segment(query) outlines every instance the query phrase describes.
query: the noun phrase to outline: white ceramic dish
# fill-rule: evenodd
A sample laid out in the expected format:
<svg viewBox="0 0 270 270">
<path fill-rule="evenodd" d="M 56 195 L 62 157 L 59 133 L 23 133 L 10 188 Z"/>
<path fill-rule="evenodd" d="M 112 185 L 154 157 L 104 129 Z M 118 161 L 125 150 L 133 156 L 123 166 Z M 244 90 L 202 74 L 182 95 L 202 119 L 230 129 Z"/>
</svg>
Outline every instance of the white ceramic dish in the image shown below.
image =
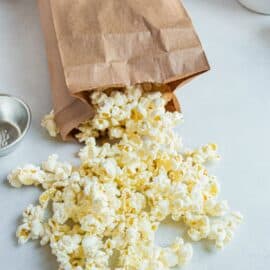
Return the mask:
<svg viewBox="0 0 270 270">
<path fill-rule="evenodd" d="M 249 9 L 258 13 L 270 15 L 270 0 L 238 0 L 241 4 Z"/>
</svg>

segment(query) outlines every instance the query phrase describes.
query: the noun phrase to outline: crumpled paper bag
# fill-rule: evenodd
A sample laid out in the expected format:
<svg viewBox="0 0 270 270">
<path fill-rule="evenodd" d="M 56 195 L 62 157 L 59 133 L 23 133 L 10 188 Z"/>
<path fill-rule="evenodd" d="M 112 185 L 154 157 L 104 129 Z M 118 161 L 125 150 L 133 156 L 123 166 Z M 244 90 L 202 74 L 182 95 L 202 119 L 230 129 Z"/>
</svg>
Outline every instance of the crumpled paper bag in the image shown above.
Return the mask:
<svg viewBox="0 0 270 270">
<path fill-rule="evenodd" d="M 62 138 L 66 139 L 81 122 L 93 117 L 95 112 L 89 100 L 89 91 L 96 89 L 121 88 L 127 85 L 143 84 L 145 91 L 156 90 L 157 85 L 164 84 L 162 88 L 172 98 L 168 105 L 168 110 L 179 110 L 179 106 L 176 98 L 172 91 L 203 72 L 209 70 L 209 66 L 200 42 L 188 14 L 179 0 L 58 0 L 38 0 L 42 25 L 45 37 L 51 80 L 53 103 L 56 119 Z"/>
</svg>

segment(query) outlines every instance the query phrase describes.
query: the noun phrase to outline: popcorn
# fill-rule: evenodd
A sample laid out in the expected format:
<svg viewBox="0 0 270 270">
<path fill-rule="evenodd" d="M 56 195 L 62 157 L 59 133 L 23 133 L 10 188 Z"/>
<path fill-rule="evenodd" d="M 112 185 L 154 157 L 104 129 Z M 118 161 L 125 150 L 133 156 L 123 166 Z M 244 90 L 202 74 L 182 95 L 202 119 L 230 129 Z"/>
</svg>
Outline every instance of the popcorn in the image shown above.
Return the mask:
<svg viewBox="0 0 270 270">
<path fill-rule="evenodd" d="M 223 218 L 218 220 L 214 220 L 211 225 L 211 227 L 208 238 L 215 241 L 215 244 L 217 248 L 223 248 L 225 244 L 228 244 L 232 239 L 235 230 L 241 222 L 242 222 L 243 218 L 241 214 L 237 212 L 231 212 L 233 213 L 229 214 Z"/>
<path fill-rule="evenodd" d="M 19 240 L 19 243 L 22 244 L 26 243 L 30 238 L 34 240 L 39 238 L 43 236 L 44 232 L 43 223 L 44 214 L 44 210 L 42 207 L 38 206 L 34 207 L 33 205 L 29 205 L 25 211 L 23 213 L 23 222 L 18 228 L 16 234 Z"/>
<path fill-rule="evenodd" d="M 68 163 L 64 163 L 58 162 L 58 157 L 56 154 L 52 154 L 54 155 L 49 156 L 47 161 L 42 164 L 42 168 L 46 171 L 52 173 L 53 173 L 55 178 L 61 180 L 67 179 L 71 174 L 72 170 L 72 165 L 71 165 Z"/>
<path fill-rule="evenodd" d="M 107 159 L 101 163 L 101 167 L 103 167 L 105 171 L 108 176 L 113 178 L 119 173 L 120 169 L 117 165 L 117 164 L 114 159 Z"/>
<path fill-rule="evenodd" d="M 22 168 L 16 168 L 18 169 L 12 171 L 12 173 L 8 176 L 8 180 L 11 185 L 18 188 L 22 186 L 23 185 L 38 185 L 43 183 L 45 179 L 45 173 L 40 168 L 30 164 L 31 165 L 27 165 Z"/>
<path fill-rule="evenodd" d="M 84 252 L 87 256 L 91 256 L 91 254 L 95 253 L 100 249 L 101 249 L 103 245 L 102 240 L 102 239 L 94 235 L 92 236 L 85 236 L 83 240 L 82 241 L 82 247 Z"/>
<path fill-rule="evenodd" d="M 64 203 L 53 202 L 53 218 L 56 222 L 60 224 L 64 224 L 68 219 L 68 208 L 67 210 Z"/>
<path fill-rule="evenodd" d="M 59 270 L 86 270 L 90 269 L 101 270 L 111 269 L 111 259 L 117 254 L 115 269 L 122 270 L 134 269 L 143 270 L 166 270 L 186 264 L 192 257 L 193 252 L 191 243 L 187 243 L 179 236 L 170 246 L 162 247 L 155 244 L 155 233 L 162 222 L 168 217 L 177 222 L 185 224 L 187 234 L 191 241 L 211 240 L 217 248 L 221 248 L 232 240 L 235 230 L 243 219 L 239 213 L 230 211 L 227 201 L 218 200 L 220 188 L 216 178 L 207 171 L 206 163 L 219 159 L 216 144 L 208 144 L 194 150 L 184 150 L 180 137 L 173 131 L 174 127 L 182 121 L 182 115 L 178 112 L 166 112 L 165 107 L 167 102 L 166 97 L 159 92 L 143 92 L 140 87 L 131 87 L 121 91 L 113 91 L 108 94 L 100 91 L 93 91 L 90 96 L 96 112 L 94 118 L 83 123 L 78 128 L 79 132 L 76 136 L 84 145 L 78 154 L 81 164 L 76 168 L 69 163 L 59 161 L 58 156 L 53 154 L 40 167 L 29 165 L 16 169 L 7 177 L 12 186 L 32 185 L 41 186 L 44 190 L 39 199 L 39 203 L 36 207 L 31 205 L 23 212 L 23 221 L 17 230 L 17 236 L 20 243 L 24 243 L 31 239 L 40 239 L 41 245 L 49 244 L 59 264 Z M 42 121 L 44 125 L 54 137 L 58 132 L 54 121 L 53 111 Z M 106 137 L 106 141 L 100 139 Z"/>
<path fill-rule="evenodd" d="M 81 236 L 77 234 L 71 236 L 69 235 L 64 235 L 57 243 L 57 249 L 62 250 L 68 254 L 70 254 L 72 253 L 78 248 L 81 241 Z"/>
<path fill-rule="evenodd" d="M 45 115 L 43 119 L 42 120 L 41 124 L 48 132 L 51 137 L 56 137 L 59 133 L 59 129 L 57 127 L 54 116 L 54 111 L 52 110 L 49 114 Z"/>
<path fill-rule="evenodd" d="M 205 206 L 205 211 L 208 215 L 213 216 L 219 217 L 224 216 L 229 209 L 228 202 L 224 200 L 219 202 L 217 202 L 213 199 L 210 199 L 206 201 Z"/>
<path fill-rule="evenodd" d="M 109 138 L 112 139 L 121 139 L 119 138 L 123 137 L 124 131 L 124 129 L 120 127 L 113 127 L 115 128 L 111 128 L 109 131 Z"/>
</svg>

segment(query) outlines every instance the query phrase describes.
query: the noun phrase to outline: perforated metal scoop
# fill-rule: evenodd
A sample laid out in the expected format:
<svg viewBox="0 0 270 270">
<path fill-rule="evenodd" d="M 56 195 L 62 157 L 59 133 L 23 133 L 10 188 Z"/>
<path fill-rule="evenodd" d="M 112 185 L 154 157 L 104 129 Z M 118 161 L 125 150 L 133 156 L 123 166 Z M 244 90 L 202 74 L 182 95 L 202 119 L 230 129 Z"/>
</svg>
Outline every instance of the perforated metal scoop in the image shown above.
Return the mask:
<svg viewBox="0 0 270 270">
<path fill-rule="evenodd" d="M 11 152 L 18 144 L 23 138 L 27 132 L 30 126 L 31 120 L 31 112 L 29 107 L 26 103 L 19 99 L 19 98 L 4 94 L 0 94 L 0 156 L 3 156 Z"/>
</svg>

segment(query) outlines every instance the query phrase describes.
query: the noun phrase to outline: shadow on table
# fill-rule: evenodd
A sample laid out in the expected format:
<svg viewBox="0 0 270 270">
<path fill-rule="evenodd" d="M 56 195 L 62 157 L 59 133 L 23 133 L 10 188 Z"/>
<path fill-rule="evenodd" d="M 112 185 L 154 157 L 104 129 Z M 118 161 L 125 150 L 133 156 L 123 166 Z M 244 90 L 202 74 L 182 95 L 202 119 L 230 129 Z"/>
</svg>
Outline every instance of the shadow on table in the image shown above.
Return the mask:
<svg viewBox="0 0 270 270">
<path fill-rule="evenodd" d="M 260 31 L 258 33 L 258 38 L 262 41 L 264 46 L 270 47 L 270 26 L 267 26 L 267 27 L 260 29 Z M 270 16 L 269 17 L 270 19 Z"/>
</svg>

